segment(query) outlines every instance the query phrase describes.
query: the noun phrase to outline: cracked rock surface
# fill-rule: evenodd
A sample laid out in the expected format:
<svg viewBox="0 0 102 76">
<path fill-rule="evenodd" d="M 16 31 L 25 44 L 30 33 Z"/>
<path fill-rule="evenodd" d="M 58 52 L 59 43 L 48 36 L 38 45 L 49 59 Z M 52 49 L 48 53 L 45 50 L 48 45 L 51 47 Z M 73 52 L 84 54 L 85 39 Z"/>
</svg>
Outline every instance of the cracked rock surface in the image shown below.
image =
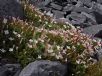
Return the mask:
<svg viewBox="0 0 102 76">
<path fill-rule="evenodd" d="M 9 17 L 10 16 L 23 18 L 23 9 L 20 4 L 19 1 L 20 0 L 0 0 L 0 15 L 1 19 L 3 17 Z"/>
<path fill-rule="evenodd" d="M 53 61 L 41 60 L 40 61 L 36 61 L 29 64 L 22 70 L 19 76 L 64 76 L 66 72 L 66 66 L 58 62 Z"/>
</svg>

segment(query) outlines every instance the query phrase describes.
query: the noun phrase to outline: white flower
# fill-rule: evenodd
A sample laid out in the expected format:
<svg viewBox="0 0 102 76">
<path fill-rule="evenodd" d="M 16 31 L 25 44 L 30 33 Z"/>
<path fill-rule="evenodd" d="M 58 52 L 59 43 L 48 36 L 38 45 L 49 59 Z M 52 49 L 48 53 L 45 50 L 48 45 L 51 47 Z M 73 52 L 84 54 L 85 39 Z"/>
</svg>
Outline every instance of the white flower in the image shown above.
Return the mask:
<svg viewBox="0 0 102 76">
<path fill-rule="evenodd" d="M 38 58 L 41 59 L 41 55 L 38 55 Z"/>
<path fill-rule="evenodd" d="M 60 50 L 60 46 L 57 46 L 57 50 Z"/>
<path fill-rule="evenodd" d="M 15 46 L 16 45 L 13 45 L 13 49 Z"/>
<path fill-rule="evenodd" d="M 4 30 L 4 32 L 6 35 L 10 33 L 9 32 L 8 30 Z"/>
<path fill-rule="evenodd" d="M 69 59 L 65 58 L 65 62 L 69 61 L 67 60 Z"/>
<path fill-rule="evenodd" d="M 51 17 L 53 17 L 53 15 L 50 11 L 45 14 Z"/>
<path fill-rule="evenodd" d="M 12 32 L 16 35 L 18 33 L 14 31 Z"/>
<path fill-rule="evenodd" d="M 30 48 L 34 47 L 30 44 L 28 44 L 28 47 Z"/>
<path fill-rule="evenodd" d="M 89 61 L 92 60 L 93 60 L 90 56 Z"/>
<path fill-rule="evenodd" d="M 34 41 L 31 39 L 28 41 L 32 43 Z"/>
<path fill-rule="evenodd" d="M 79 41 L 78 43 L 77 41 L 77 45 L 80 45 Z"/>
<path fill-rule="evenodd" d="M 66 27 L 68 26 L 64 25 L 63 24 L 64 28 L 68 28 Z"/>
<path fill-rule="evenodd" d="M 71 49 L 68 45 L 67 48 L 67 49 Z"/>
<path fill-rule="evenodd" d="M 21 37 L 21 35 L 19 34 L 16 35 L 19 37 Z"/>
<path fill-rule="evenodd" d="M 54 50 L 50 49 L 49 48 L 48 53 L 52 53 L 53 51 Z"/>
<path fill-rule="evenodd" d="M 67 24 L 69 24 L 69 22 L 64 22 Z"/>
<path fill-rule="evenodd" d="M 58 54 L 54 57 L 56 57 L 56 59 L 63 59 L 63 56 L 60 54 Z"/>
<path fill-rule="evenodd" d="M 26 52 L 25 50 L 24 54 L 28 53 Z"/>
<path fill-rule="evenodd" d="M 23 39 L 24 38 L 21 38 L 19 43 L 21 44 Z"/>
<path fill-rule="evenodd" d="M 3 49 L 0 49 L 2 53 L 3 51 L 3 53 L 7 51 Z"/>
<path fill-rule="evenodd" d="M 76 63 L 79 64 L 80 64 L 80 60 L 76 60 Z"/>
<path fill-rule="evenodd" d="M 44 42 L 44 40 L 39 40 L 42 42 Z"/>
<path fill-rule="evenodd" d="M 74 74 L 71 75 L 74 76 Z"/>
<path fill-rule="evenodd" d="M 87 62 L 83 61 L 80 63 L 87 64 L 85 63 Z"/>
<path fill-rule="evenodd" d="M 48 26 L 51 27 L 53 26 L 49 24 Z"/>
<path fill-rule="evenodd" d="M 39 19 L 39 23 L 40 22 L 43 20 Z"/>
<path fill-rule="evenodd" d="M 61 52 L 65 54 L 66 54 L 66 49 Z"/>
<path fill-rule="evenodd" d="M 70 32 L 70 35 L 74 35 L 74 33 Z"/>
<path fill-rule="evenodd" d="M 3 41 L 3 44 L 5 44 L 5 41 Z"/>
<path fill-rule="evenodd" d="M 44 40 L 40 38 L 39 37 L 39 41 L 44 42 Z"/>
<path fill-rule="evenodd" d="M 3 23 L 6 24 L 7 23 L 7 19 L 4 18 Z"/>
<path fill-rule="evenodd" d="M 16 47 L 16 50 L 18 50 L 18 47 Z"/>
<path fill-rule="evenodd" d="M 102 46 L 101 41 L 102 40 L 98 40 L 98 46 Z"/>
<path fill-rule="evenodd" d="M 45 23 L 46 24 L 48 24 L 47 20 Z"/>
<path fill-rule="evenodd" d="M 54 56 L 55 56 L 55 53 L 52 53 L 49 55 Z"/>
<path fill-rule="evenodd" d="M 9 48 L 9 51 L 12 52 L 13 50 L 13 48 Z"/>
<path fill-rule="evenodd" d="M 59 55 L 56 55 L 56 59 L 59 59 L 60 58 Z"/>
<path fill-rule="evenodd" d="M 11 37 L 8 39 L 11 40 L 11 41 L 15 39 Z"/>
<path fill-rule="evenodd" d="M 35 16 L 36 17 L 37 17 L 36 13 Z"/>
<path fill-rule="evenodd" d="M 37 44 L 39 42 L 36 40 L 34 40 L 34 43 Z"/>
<path fill-rule="evenodd" d="M 74 46 L 71 47 L 75 50 L 77 48 Z"/>
</svg>

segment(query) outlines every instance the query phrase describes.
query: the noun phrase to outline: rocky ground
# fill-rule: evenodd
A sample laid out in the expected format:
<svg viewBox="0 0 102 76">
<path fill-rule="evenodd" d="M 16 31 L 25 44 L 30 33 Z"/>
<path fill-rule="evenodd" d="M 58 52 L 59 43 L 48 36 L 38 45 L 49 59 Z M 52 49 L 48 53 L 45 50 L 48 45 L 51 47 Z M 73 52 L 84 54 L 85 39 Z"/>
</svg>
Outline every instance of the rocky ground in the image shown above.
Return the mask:
<svg viewBox="0 0 102 76">
<path fill-rule="evenodd" d="M 34 5 L 40 9 L 41 11 L 47 15 L 51 16 L 58 20 L 63 20 L 64 22 L 68 22 L 74 25 L 75 27 L 80 26 L 82 29 L 83 27 L 83 32 L 90 35 L 93 35 L 94 38 L 102 39 L 102 0 L 30 0 L 30 3 Z M 55 72 L 51 71 L 54 69 L 52 67 L 56 68 L 54 70 L 59 72 L 60 76 L 63 76 L 65 73 L 65 71 L 63 73 L 63 70 L 58 67 L 56 67 L 57 65 L 61 67 L 63 67 L 63 69 L 66 70 L 66 68 L 64 68 L 67 65 L 63 65 L 59 63 L 55 62 L 51 62 L 45 61 L 44 63 L 41 61 L 42 64 L 41 65 L 37 63 L 40 63 L 39 61 L 37 62 L 37 61 L 28 65 L 21 73 L 20 72 L 21 70 L 20 64 L 16 63 L 12 63 L 7 59 L 0 59 L 0 76 L 31 76 L 33 75 L 40 76 L 53 76 L 49 74 L 53 74 Z M 24 19 L 23 10 L 22 6 L 20 5 L 19 0 L 0 0 L 0 17 L 7 17 L 7 18 L 12 16 L 17 17 L 21 17 L 19 18 Z M 101 57 L 102 51 L 101 49 L 98 54 L 100 58 Z M 44 75 L 41 75 L 41 72 L 44 71 Z M 30 70 L 30 67 L 35 67 L 35 69 L 34 68 Z M 32 71 L 36 70 L 37 72 L 37 73 L 32 72 Z M 46 70 L 46 69 L 50 71 L 49 72 L 47 71 Z M 25 71 L 27 74 L 25 75 Z M 48 65 L 45 67 L 43 66 Z M 38 72 L 40 73 L 38 74 L 37 74 Z M 28 70 L 29 70 L 31 71 L 27 71 Z M 30 72 L 28 73 L 26 72 Z M 30 75 L 27 75 L 28 74 Z"/>
<path fill-rule="evenodd" d="M 101 32 L 102 28 L 100 28 L 102 23 L 102 1 L 100 0 L 38 0 L 40 1 L 36 0 L 30 0 L 30 4 L 31 3 L 37 7 L 43 12 L 47 15 L 52 16 L 56 19 L 58 20 L 56 21 L 61 20 L 65 21 L 63 22 L 68 22 L 74 25 L 75 26 L 79 26 L 83 28 L 85 28 L 84 31 L 84 32 L 89 34 L 89 33 L 95 36 L 95 37 L 102 38 L 102 33 L 101 35 L 102 31 Z M 93 29 L 95 31 L 87 30 L 89 29 Z M 86 28 L 87 27 L 89 28 Z"/>
<path fill-rule="evenodd" d="M 22 19 L 23 19 L 23 9 L 20 4 L 18 0 L 0 0 L 0 19 L 6 17 L 4 18 L 8 18 L 12 16 L 14 17 L 18 17 Z M 18 76 L 18 72 L 19 73 L 21 69 L 21 65 L 17 63 L 13 62 L 12 63 L 12 58 L 11 60 L 6 58 L 2 59 L 0 57 L 0 76 Z"/>
</svg>

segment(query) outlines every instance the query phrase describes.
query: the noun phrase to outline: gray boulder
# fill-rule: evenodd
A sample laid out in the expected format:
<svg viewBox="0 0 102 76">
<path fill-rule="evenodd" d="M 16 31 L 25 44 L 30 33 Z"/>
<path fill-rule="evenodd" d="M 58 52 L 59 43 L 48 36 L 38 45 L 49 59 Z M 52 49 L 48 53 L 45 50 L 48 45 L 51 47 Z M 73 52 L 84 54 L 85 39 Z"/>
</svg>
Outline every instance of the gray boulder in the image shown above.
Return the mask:
<svg viewBox="0 0 102 76">
<path fill-rule="evenodd" d="M 0 0 L 0 17 L 9 17 L 10 16 L 23 18 L 23 9 L 21 5 L 20 4 L 19 0 Z"/>
<path fill-rule="evenodd" d="M 7 64 L 0 66 L 0 76 L 15 76 L 13 75 L 17 76 L 14 74 L 16 73 L 21 69 L 20 64 Z"/>
<path fill-rule="evenodd" d="M 80 25 L 86 21 L 86 16 L 83 15 L 75 12 L 71 12 L 71 14 L 66 17 L 71 21 L 72 24 L 76 25 Z"/>
<path fill-rule="evenodd" d="M 97 59 L 100 61 L 102 60 L 102 48 L 99 48 L 96 54 Z"/>
<path fill-rule="evenodd" d="M 19 76 L 64 76 L 66 72 L 67 67 L 59 62 L 51 61 L 43 60 L 39 60 L 41 61 L 36 61 L 29 64 L 22 70 Z"/>
<path fill-rule="evenodd" d="M 8 76 L 6 75 L 10 73 L 9 72 L 7 68 L 8 67 L 2 66 L 0 66 L 0 76 Z"/>
<path fill-rule="evenodd" d="M 102 24 L 98 25 L 94 25 L 86 28 L 84 28 L 83 32 L 89 35 L 92 35 L 93 37 L 100 38 L 101 40 L 102 36 Z"/>
</svg>

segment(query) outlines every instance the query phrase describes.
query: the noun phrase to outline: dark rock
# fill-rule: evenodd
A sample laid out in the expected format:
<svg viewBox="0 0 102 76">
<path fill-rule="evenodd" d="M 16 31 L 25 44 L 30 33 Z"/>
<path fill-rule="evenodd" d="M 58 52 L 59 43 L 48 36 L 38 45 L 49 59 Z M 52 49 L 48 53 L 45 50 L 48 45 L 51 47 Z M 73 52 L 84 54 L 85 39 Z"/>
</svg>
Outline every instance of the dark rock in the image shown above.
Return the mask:
<svg viewBox="0 0 102 76">
<path fill-rule="evenodd" d="M 52 2 L 52 0 L 45 0 L 44 3 L 45 6 Z"/>
<path fill-rule="evenodd" d="M 0 66 L 0 76 L 5 76 L 9 75 L 9 71 L 8 71 L 7 67 L 2 66 L 1 68 Z"/>
<path fill-rule="evenodd" d="M 76 12 L 81 13 L 82 12 L 91 13 L 93 11 L 91 9 L 83 7 L 75 7 L 73 10 L 73 12 Z"/>
<path fill-rule="evenodd" d="M 98 3 L 102 4 L 102 0 L 97 0 Z"/>
<path fill-rule="evenodd" d="M 41 7 L 43 8 L 38 8 L 42 11 L 40 12 L 45 12 L 46 11 L 47 12 L 52 11 L 52 8 L 48 7 Z"/>
<path fill-rule="evenodd" d="M 74 8 L 75 7 L 71 4 L 66 5 L 68 6 L 63 7 L 63 11 L 68 12 L 73 10 Z"/>
<path fill-rule="evenodd" d="M 29 0 L 29 3 L 32 4 L 38 8 L 42 10 L 42 9 L 45 10 L 47 9 L 44 7 L 48 6 L 49 6 L 49 4 L 53 1 L 51 0 Z M 47 7 L 47 8 L 48 8 L 49 7 Z"/>
<path fill-rule="evenodd" d="M 58 19 L 59 18 L 64 18 L 64 14 L 66 14 L 66 12 L 64 12 L 56 10 L 52 10 L 52 12 L 54 16 L 54 18 Z"/>
<path fill-rule="evenodd" d="M 76 5 L 77 4 L 77 0 L 67 0 L 68 2 L 68 4 Z"/>
<path fill-rule="evenodd" d="M 83 32 L 89 35 L 93 35 L 91 36 L 95 37 L 98 36 L 95 34 L 98 34 L 102 29 L 102 24 L 98 25 L 96 25 L 88 27 L 83 30 Z M 96 35 L 96 36 L 95 36 L 95 35 Z"/>
<path fill-rule="evenodd" d="M 67 2 L 67 0 L 52 0 L 55 2 L 62 3 L 63 2 Z"/>
<path fill-rule="evenodd" d="M 35 6 L 41 5 L 40 4 L 41 2 L 42 4 L 43 0 L 29 0 L 29 3 L 34 5 Z"/>
<path fill-rule="evenodd" d="M 48 15 L 50 10 L 51 14 L 51 18 L 53 15 L 57 20 L 58 18 L 57 22 L 59 19 L 60 18 L 66 18 L 65 23 L 66 21 L 66 20 L 72 24 L 74 25 L 78 25 L 82 27 L 83 28 L 94 25 L 101 24 L 102 24 L 102 0 L 44 0 L 46 1 L 42 0 L 35 0 L 40 6 L 41 10 L 46 11 Z M 37 3 L 36 4 L 37 6 Z"/>
<path fill-rule="evenodd" d="M 94 37 L 97 37 L 102 39 L 102 30 L 99 31 L 99 32 L 94 35 Z"/>
<path fill-rule="evenodd" d="M 38 0 L 29 0 L 29 2 L 30 4 L 38 2 Z M 40 1 L 41 0 L 39 0 L 39 1 Z"/>
<path fill-rule="evenodd" d="M 92 56 L 91 55 L 92 58 L 98 60 L 96 61 L 101 61 L 102 59 L 102 47 L 97 48 L 94 50 L 96 50 Z M 96 38 L 95 38 L 98 42 L 100 39 Z M 101 41 L 102 41 L 102 40 L 101 39 Z"/>
<path fill-rule="evenodd" d="M 90 21 L 92 25 L 96 25 L 97 23 L 95 18 L 96 17 L 92 15 L 85 12 L 80 13 L 87 17 L 87 21 Z"/>
<path fill-rule="evenodd" d="M 92 0 L 90 1 L 97 2 L 97 0 L 96 0 Z"/>
<path fill-rule="evenodd" d="M 46 6 L 44 2 L 36 2 L 36 4 L 32 4 L 35 6 L 40 9 L 42 9 Z"/>
<path fill-rule="evenodd" d="M 98 12 L 94 12 L 95 18 L 98 24 L 102 24 L 102 14 L 101 14 Z"/>
<path fill-rule="evenodd" d="M 100 61 L 102 60 L 102 48 L 98 48 L 100 49 L 97 49 L 97 54 L 96 52 L 97 56 L 95 57 L 97 57 L 99 62 Z"/>
<path fill-rule="evenodd" d="M 20 64 L 7 64 L 3 66 L 7 67 L 8 70 L 11 76 L 12 75 L 13 76 L 14 74 L 20 70 L 21 70 L 21 68 Z"/>
<path fill-rule="evenodd" d="M 59 5 L 64 6 L 67 4 L 67 0 L 53 0 L 53 2 Z"/>
<path fill-rule="evenodd" d="M 57 10 L 62 10 L 62 6 L 58 5 L 54 3 L 49 4 L 52 6 L 49 6 Z"/>
<path fill-rule="evenodd" d="M 10 16 L 23 18 L 23 9 L 19 2 L 16 0 L 2 0 L 4 1 L 0 0 L 0 17 L 6 17 Z"/>
<path fill-rule="evenodd" d="M 61 63 L 53 61 L 39 60 L 41 61 L 36 61 L 29 64 L 27 64 L 29 65 L 25 67 L 21 72 L 19 76 L 64 76 L 66 72 L 66 66 L 61 64 Z"/>
<path fill-rule="evenodd" d="M 82 7 L 83 5 L 82 1 L 78 1 L 76 5 L 74 6 L 78 7 Z"/>
<path fill-rule="evenodd" d="M 21 71 L 22 70 L 18 70 L 14 75 L 15 76 L 19 76 L 19 75 Z"/>
<path fill-rule="evenodd" d="M 73 12 L 71 14 L 66 17 L 72 22 L 72 24 L 76 25 L 80 25 L 80 24 L 85 22 L 86 21 L 86 17 L 84 15 Z"/>
<path fill-rule="evenodd" d="M 100 12 L 97 10 L 102 10 L 102 5 L 98 3 L 93 3 L 93 7 L 92 7 L 95 11 Z"/>
<path fill-rule="evenodd" d="M 18 64 L 8 64 L 0 66 L 0 76 L 13 76 L 17 71 L 21 69 L 20 65 Z"/>
<path fill-rule="evenodd" d="M 67 0 L 67 3 L 70 4 L 71 4 L 71 0 Z"/>
<path fill-rule="evenodd" d="M 96 52 L 90 57 L 97 60 L 98 61 L 99 61 L 99 57 L 98 52 Z"/>
<path fill-rule="evenodd" d="M 49 11 L 45 13 L 47 16 L 53 17 L 53 13 L 50 12 L 52 11 Z"/>
<path fill-rule="evenodd" d="M 84 4 L 83 5 L 88 7 L 89 9 L 92 5 L 91 2 L 92 4 L 91 0 L 78 0 L 80 1 Z"/>
<path fill-rule="evenodd" d="M 49 4 L 53 1 L 51 0 L 47 0 L 43 1 L 43 0 L 39 2 L 35 2 L 37 3 L 35 4 L 34 5 L 40 8 L 47 6 L 49 7 Z M 34 3 L 34 2 L 33 1 L 33 3 Z"/>
<path fill-rule="evenodd" d="M 84 3 L 92 2 L 91 1 L 91 0 L 78 0 Z"/>
<path fill-rule="evenodd" d="M 14 63 L 17 61 L 13 58 L 2 58 L 0 61 L 0 62 L 2 65 Z"/>
<path fill-rule="evenodd" d="M 67 23 L 71 24 L 70 20 L 66 18 L 58 18 L 60 19 L 55 19 L 53 20 L 59 23 L 61 22 L 62 23 Z"/>
<path fill-rule="evenodd" d="M 95 16 L 96 20 L 98 24 L 102 24 L 102 5 L 97 3 L 94 3 L 92 9 L 93 7 L 93 11 L 95 12 L 93 12 Z"/>
<path fill-rule="evenodd" d="M 7 69 L 9 70 L 16 70 L 22 68 L 20 66 L 22 65 L 18 64 L 5 64 L 5 67 L 9 68 Z M 11 68 L 12 68 L 13 69 L 11 69 Z"/>
</svg>

